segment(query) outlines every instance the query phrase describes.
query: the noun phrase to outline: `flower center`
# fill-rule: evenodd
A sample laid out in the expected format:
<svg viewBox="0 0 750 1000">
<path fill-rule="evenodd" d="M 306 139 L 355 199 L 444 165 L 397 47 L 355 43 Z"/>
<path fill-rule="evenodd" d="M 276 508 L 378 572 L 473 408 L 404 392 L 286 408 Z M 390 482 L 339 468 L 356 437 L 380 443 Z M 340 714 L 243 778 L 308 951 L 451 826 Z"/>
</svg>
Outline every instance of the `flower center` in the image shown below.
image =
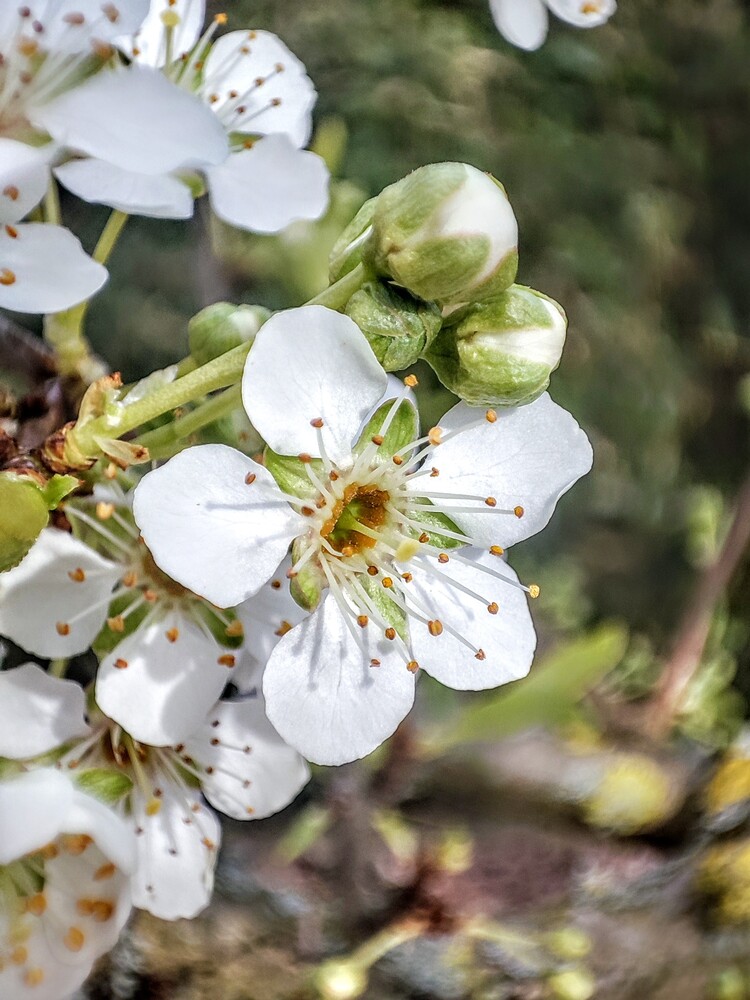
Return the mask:
<svg viewBox="0 0 750 1000">
<path fill-rule="evenodd" d="M 359 530 L 363 527 L 377 530 L 385 524 L 387 517 L 387 505 L 390 499 L 389 493 L 375 485 L 359 485 L 354 483 L 347 486 L 342 497 L 334 503 L 330 516 L 321 529 L 320 535 L 329 541 L 333 548 L 345 556 L 350 556 L 375 546 L 377 540 Z"/>
</svg>

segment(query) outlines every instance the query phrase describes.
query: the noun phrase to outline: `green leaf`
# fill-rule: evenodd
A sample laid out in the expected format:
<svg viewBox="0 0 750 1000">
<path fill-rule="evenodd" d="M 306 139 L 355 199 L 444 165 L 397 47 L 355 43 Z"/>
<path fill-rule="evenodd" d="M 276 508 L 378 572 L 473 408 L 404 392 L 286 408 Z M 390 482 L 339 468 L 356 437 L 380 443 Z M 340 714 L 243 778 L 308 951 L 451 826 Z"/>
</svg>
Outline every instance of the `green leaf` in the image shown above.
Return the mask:
<svg viewBox="0 0 750 1000">
<path fill-rule="evenodd" d="M 405 399 L 400 405 L 383 438 L 383 442 L 376 451 L 374 461 L 382 463 L 390 461 L 393 455 L 416 440 L 419 432 L 418 414 L 413 404 Z M 388 400 L 380 406 L 367 423 L 354 449 L 355 455 L 360 455 L 371 442 L 373 437 L 380 435 L 386 418 L 392 407 L 394 400 Z"/>
<path fill-rule="evenodd" d="M 266 447 L 264 454 L 264 465 L 273 476 L 280 488 L 290 495 L 302 498 L 314 497 L 318 492 L 305 471 L 305 463 L 295 456 L 283 456 L 273 451 L 270 447 Z M 310 464 L 320 480 L 325 478 L 322 461 L 318 459 L 313 459 Z"/>
<path fill-rule="evenodd" d="M 119 801 L 132 790 L 133 782 L 129 776 L 120 771 L 104 768 L 93 768 L 76 774 L 75 783 L 81 790 L 106 803 L 112 805 Z"/>
<path fill-rule="evenodd" d="M 533 668 L 529 677 L 516 682 L 488 698 L 476 702 L 463 711 L 456 723 L 441 733 L 435 733 L 427 740 L 430 751 L 440 752 L 466 742 L 493 741 L 537 725 L 556 727 L 566 722 L 574 712 L 575 707 L 586 694 L 620 662 L 627 648 L 628 636 L 626 628 L 621 624 L 609 623 L 554 650 Z"/>
</svg>

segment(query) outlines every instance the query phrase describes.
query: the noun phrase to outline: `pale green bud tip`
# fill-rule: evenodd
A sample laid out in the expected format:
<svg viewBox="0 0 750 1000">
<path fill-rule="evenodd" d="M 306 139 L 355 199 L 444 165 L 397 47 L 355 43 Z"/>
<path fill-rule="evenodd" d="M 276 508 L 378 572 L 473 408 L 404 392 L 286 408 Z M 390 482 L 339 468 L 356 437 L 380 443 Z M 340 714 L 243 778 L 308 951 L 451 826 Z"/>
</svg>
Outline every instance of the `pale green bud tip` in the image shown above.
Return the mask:
<svg viewBox="0 0 750 1000">
<path fill-rule="evenodd" d="M 192 357 L 199 366 L 220 356 L 243 343 L 252 341 L 260 328 L 270 315 L 270 311 L 260 306 L 242 305 L 238 306 L 227 302 L 219 302 L 204 308 L 190 320 L 188 328 L 190 351 Z"/>
<path fill-rule="evenodd" d="M 504 290 L 511 285 L 516 276 L 518 231 L 516 220 L 504 189 L 493 177 L 469 165 L 460 163 L 440 163 L 423 167 L 383 191 L 376 202 L 367 260 L 381 274 L 392 279 L 418 297 L 446 306 L 483 300 Z"/>
<path fill-rule="evenodd" d="M 378 360 L 387 371 L 398 371 L 411 366 L 431 344 L 438 333 L 442 322 L 440 310 L 434 304 L 420 301 L 400 289 L 382 282 L 369 282 L 352 296 L 346 308 L 346 314 L 353 319 L 367 339 Z"/>
<path fill-rule="evenodd" d="M 368 977 L 366 971 L 359 966 L 350 961 L 333 959 L 322 964 L 315 977 L 315 984 L 322 1000 L 355 1000 L 365 992 L 368 984 Z"/>
<path fill-rule="evenodd" d="M 551 374 L 559 364 L 565 341 L 567 322 L 562 308 L 551 299 L 531 289 L 516 285 L 489 301 L 470 306 L 456 314 L 452 323 L 450 318 L 426 354 L 427 359 L 444 385 L 471 405 L 513 406 L 531 402 L 547 388 Z"/>
<path fill-rule="evenodd" d="M 583 968 L 571 968 L 549 976 L 548 982 L 552 995 L 559 1000 L 590 1000 L 595 994 L 596 985 L 593 977 L 589 971 Z"/>
</svg>

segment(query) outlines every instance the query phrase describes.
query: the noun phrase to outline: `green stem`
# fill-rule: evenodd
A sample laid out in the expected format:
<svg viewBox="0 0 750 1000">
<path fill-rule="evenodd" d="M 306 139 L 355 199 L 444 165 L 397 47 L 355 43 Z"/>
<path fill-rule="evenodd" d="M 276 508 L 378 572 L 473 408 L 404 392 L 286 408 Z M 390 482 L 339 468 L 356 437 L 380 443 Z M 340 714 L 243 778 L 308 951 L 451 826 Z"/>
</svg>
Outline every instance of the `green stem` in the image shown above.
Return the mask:
<svg viewBox="0 0 750 1000">
<path fill-rule="evenodd" d="M 70 431 L 70 443 L 85 454 L 95 457 L 99 452 L 97 438 L 116 439 L 165 413 L 214 391 L 232 385 L 240 379 L 251 343 L 244 343 L 171 383 L 163 386 L 142 399 L 130 404 L 124 403 L 116 416 L 108 415 L 97 418 L 82 427 L 78 425 Z"/>
<path fill-rule="evenodd" d="M 71 309 L 45 317 L 44 334 L 46 340 L 55 349 L 61 374 L 74 374 L 89 382 L 105 373 L 94 360 L 89 344 L 83 334 L 83 328 L 90 301 L 86 300 Z M 102 231 L 92 256 L 97 263 L 106 264 L 129 217 L 126 213 L 113 209 Z"/>
<path fill-rule="evenodd" d="M 65 678 L 67 667 L 69 662 L 68 658 L 58 658 L 50 661 L 48 669 L 48 673 L 52 676 L 58 678 Z"/>
<path fill-rule="evenodd" d="M 135 439 L 134 443 L 148 448 L 151 459 L 162 457 L 159 453 L 160 449 L 170 449 L 173 444 L 186 439 L 199 430 L 226 415 L 241 405 L 241 385 L 235 385 L 209 398 L 189 413 L 176 419 L 169 424 L 146 433 Z"/>
<path fill-rule="evenodd" d="M 52 179 L 49 184 L 44 200 L 44 219 L 47 223 L 59 225 L 61 222 L 61 212 L 58 189 L 56 181 Z"/>
<path fill-rule="evenodd" d="M 344 309 L 351 296 L 372 276 L 361 262 L 352 270 L 322 292 L 308 301 L 305 305 L 321 305 L 336 310 Z"/>
</svg>

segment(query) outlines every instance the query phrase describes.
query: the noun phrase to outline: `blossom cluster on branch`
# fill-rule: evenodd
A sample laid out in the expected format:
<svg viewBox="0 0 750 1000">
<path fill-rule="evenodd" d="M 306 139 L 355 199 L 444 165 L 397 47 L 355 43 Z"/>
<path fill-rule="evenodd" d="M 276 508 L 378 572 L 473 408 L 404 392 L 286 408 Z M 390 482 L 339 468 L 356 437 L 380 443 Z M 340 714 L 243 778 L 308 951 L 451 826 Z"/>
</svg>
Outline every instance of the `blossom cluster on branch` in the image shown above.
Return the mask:
<svg viewBox="0 0 750 1000">
<path fill-rule="evenodd" d="M 363 205 L 332 248 L 329 286 L 306 304 L 274 314 L 258 306 L 215 304 L 191 322 L 189 357 L 128 387 L 90 353 L 84 333 L 86 305 L 106 280 L 105 262 L 130 214 L 186 219 L 205 190 L 218 217 L 257 232 L 277 232 L 294 220 L 320 218 L 327 205 L 328 169 L 308 146 L 315 91 L 300 61 L 274 36 L 264 31 L 221 31 L 223 15 L 204 30 L 203 0 L 40 0 L 0 11 L 0 307 L 45 313 L 45 337 L 76 406 L 74 418 L 31 447 L 10 421 L 0 429 L 0 634 L 27 654 L 28 663 L 0 671 L 0 996 L 61 1000 L 77 990 L 98 957 L 113 946 L 133 906 L 165 919 L 196 916 L 209 902 L 222 829 L 217 813 L 241 820 L 260 819 L 286 807 L 308 782 L 311 763 L 336 766 L 365 756 L 384 743 L 410 711 L 421 672 L 459 690 L 483 690 L 522 678 L 531 667 L 536 639 L 528 602 L 540 588 L 516 577 L 505 551 L 547 526 L 559 498 L 591 467 L 591 446 L 576 421 L 545 392 L 566 342 L 566 314 L 552 298 L 518 283 L 518 226 L 505 190 L 494 178 L 462 162 L 422 166 Z M 114 211 L 91 258 L 61 222 L 57 186 Z M 426 362 L 458 400 L 434 427 L 420 426 L 415 363 Z M 70 663 L 91 650 L 96 670 Z"/>
</svg>

